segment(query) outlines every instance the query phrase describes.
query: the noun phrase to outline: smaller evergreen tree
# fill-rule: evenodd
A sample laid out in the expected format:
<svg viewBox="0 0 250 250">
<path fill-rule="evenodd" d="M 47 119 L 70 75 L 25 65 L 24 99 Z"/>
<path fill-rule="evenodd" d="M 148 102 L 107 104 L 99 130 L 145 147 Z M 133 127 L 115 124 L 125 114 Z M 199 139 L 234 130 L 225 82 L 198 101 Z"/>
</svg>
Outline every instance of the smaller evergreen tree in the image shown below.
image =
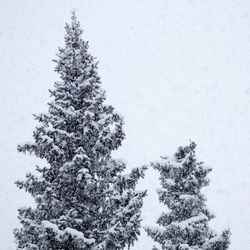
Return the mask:
<svg viewBox="0 0 250 250">
<path fill-rule="evenodd" d="M 195 155 L 196 144 L 192 141 L 187 147 L 180 147 L 172 158 L 165 158 L 160 162 L 152 163 L 153 167 L 160 172 L 160 180 L 162 188 L 157 190 L 160 201 L 169 208 L 169 211 L 162 213 L 156 222 L 162 227 L 146 227 L 145 229 L 149 236 L 159 243 L 162 249 L 167 250 L 196 250 L 200 249 L 207 250 L 223 250 L 228 249 L 230 242 L 230 230 L 225 230 L 221 235 L 217 235 L 214 231 L 210 229 L 208 223 L 214 216 L 207 208 L 205 204 L 206 198 L 201 192 L 201 188 L 209 184 L 209 180 L 206 175 L 212 170 L 203 164 L 203 162 L 198 162 Z M 157 249 L 155 246 L 153 249 Z"/>
</svg>

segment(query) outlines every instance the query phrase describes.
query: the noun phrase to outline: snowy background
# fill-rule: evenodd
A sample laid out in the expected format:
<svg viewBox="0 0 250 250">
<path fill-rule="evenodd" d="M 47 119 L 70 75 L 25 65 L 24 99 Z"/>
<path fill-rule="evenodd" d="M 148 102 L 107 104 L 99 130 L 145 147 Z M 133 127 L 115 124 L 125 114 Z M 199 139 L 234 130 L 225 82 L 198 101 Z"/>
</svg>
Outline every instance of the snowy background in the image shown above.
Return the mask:
<svg viewBox="0 0 250 250">
<path fill-rule="evenodd" d="M 23 178 L 26 172 L 34 169 L 34 158 L 17 153 L 15 145 L 30 140 L 35 123 L 31 114 L 47 110 L 48 90 L 57 78 L 52 60 L 57 52 L 57 47 L 63 45 L 64 29 L 65 22 L 70 20 L 70 13 L 74 8 L 84 30 L 84 38 L 90 41 L 90 52 L 99 59 L 99 71 L 107 97 L 107 102 L 111 104 L 124 116 L 126 137 L 123 145 L 114 155 L 127 161 L 129 169 L 157 159 L 161 156 L 172 154 L 178 146 L 187 144 L 191 138 L 198 144 L 197 157 L 213 167 L 213 171 L 210 175 L 211 183 L 204 191 L 208 199 L 207 206 L 217 214 L 210 227 L 221 230 L 230 226 L 232 233 L 230 250 L 250 250 L 250 113 L 249 109 L 250 99 L 250 2 L 233 0 L 179 1 L 172 0 L 128 1 L 72 1 L 46 0 L 40 1 L 0 0 L 0 114 L 0 167 L 0 250 L 15 249 L 12 230 L 17 224 L 17 207 L 33 203 L 31 199 L 24 191 L 20 191 L 14 186 L 14 181 Z M 158 174 L 149 169 L 145 178 L 140 184 L 140 189 L 145 188 L 149 190 L 143 209 L 144 225 L 153 224 L 163 208 L 159 203 L 155 190 L 158 185 Z M 133 249 L 140 250 L 150 250 L 153 243 L 142 230 L 142 235 Z"/>
</svg>

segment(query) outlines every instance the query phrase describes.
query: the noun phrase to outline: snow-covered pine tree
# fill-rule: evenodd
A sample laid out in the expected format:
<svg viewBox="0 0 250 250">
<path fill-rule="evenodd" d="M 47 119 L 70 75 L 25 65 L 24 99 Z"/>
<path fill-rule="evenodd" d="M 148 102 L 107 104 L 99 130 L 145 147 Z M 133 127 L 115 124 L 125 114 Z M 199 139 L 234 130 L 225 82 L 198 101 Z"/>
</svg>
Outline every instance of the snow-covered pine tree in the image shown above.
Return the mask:
<svg viewBox="0 0 250 250">
<path fill-rule="evenodd" d="M 201 192 L 201 188 L 209 184 L 209 180 L 206 175 L 212 170 L 201 162 L 197 161 L 195 154 L 196 143 L 192 142 L 187 146 L 179 148 L 173 157 L 169 158 L 163 158 L 161 162 L 152 163 L 152 165 L 160 174 L 160 180 L 162 188 L 157 190 L 160 202 L 168 206 L 168 211 L 161 214 L 157 221 L 160 227 L 144 227 L 149 236 L 159 243 L 162 250 L 223 250 L 228 249 L 230 242 L 230 230 L 225 230 L 220 236 L 210 229 L 208 223 L 214 216 L 207 208 L 205 204 L 206 199 Z M 157 249 L 155 246 L 153 249 Z"/>
<path fill-rule="evenodd" d="M 18 145 L 18 151 L 32 153 L 37 157 L 45 160 L 45 166 L 36 168 L 37 174 L 27 174 L 25 180 L 16 182 L 18 187 L 27 191 L 34 197 L 36 207 L 24 207 L 19 209 L 19 219 L 22 227 L 14 230 L 14 234 L 18 249 L 40 250 L 59 249 L 122 249 L 133 244 L 139 234 L 141 207 L 147 191 L 135 191 L 136 185 L 139 178 L 144 177 L 146 167 L 135 168 L 128 174 L 124 174 L 126 164 L 120 160 L 113 160 L 110 153 L 119 147 L 124 137 L 123 128 L 123 121 L 120 115 L 114 111 L 112 106 L 104 105 L 105 95 L 97 71 L 97 64 L 88 51 L 88 43 L 82 40 L 80 24 L 73 13 L 71 23 L 66 25 L 65 48 L 60 48 L 56 62 L 56 71 L 60 76 L 60 81 L 55 83 L 54 89 L 50 91 L 53 100 L 49 104 L 48 112 L 34 117 L 39 123 L 33 133 L 34 142 Z"/>
</svg>

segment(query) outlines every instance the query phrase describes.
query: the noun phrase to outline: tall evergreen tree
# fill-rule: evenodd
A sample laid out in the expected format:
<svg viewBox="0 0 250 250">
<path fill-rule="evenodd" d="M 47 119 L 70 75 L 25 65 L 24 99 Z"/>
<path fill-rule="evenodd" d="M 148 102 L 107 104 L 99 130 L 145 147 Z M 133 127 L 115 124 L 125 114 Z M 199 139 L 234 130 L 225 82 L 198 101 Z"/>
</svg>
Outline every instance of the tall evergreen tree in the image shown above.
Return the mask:
<svg viewBox="0 0 250 250">
<path fill-rule="evenodd" d="M 13 230 L 18 249 L 45 249 L 122 249 L 133 244 L 139 234 L 141 207 L 147 191 L 135 191 L 136 184 L 140 177 L 144 177 L 146 167 L 133 169 L 128 175 L 123 173 L 126 167 L 125 163 L 120 160 L 112 159 L 111 152 L 119 147 L 124 138 L 123 121 L 120 115 L 114 111 L 114 107 L 104 104 L 105 94 L 101 87 L 101 82 L 97 72 L 97 64 L 88 51 L 88 43 L 81 39 L 82 31 L 79 24 L 73 12 L 71 24 L 66 24 L 65 48 L 60 48 L 57 57 L 55 70 L 60 76 L 60 80 L 54 84 L 54 89 L 50 91 L 53 100 L 49 104 L 48 112 L 34 117 L 39 122 L 33 133 L 34 142 L 18 145 L 18 151 L 32 153 L 37 157 L 47 160 L 45 166 L 36 168 L 37 174 L 27 174 L 25 181 L 17 181 L 17 185 L 20 189 L 24 189 L 34 197 L 36 207 L 24 207 L 19 209 L 19 218 L 22 228 Z"/>
<path fill-rule="evenodd" d="M 206 175 L 212 170 L 201 162 L 197 161 L 195 154 L 196 143 L 192 142 L 187 147 L 180 147 L 172 158 L 165 158 L 161 161 L 151 165 L 160 172 L 160 180 L 162 188 L 157 190 L 160 202 L 168 206 L 168 211 L 160 215 L 156 223 L 162 227 L 146 227 L 145 229 L 149 236 L 159 243 L 162 249 L 167 250 L 223 250 L 228 249 L 230 243 L 229 239 L 230 235 L 230 230 L 225 230 L 220 236 L 210 229 L 208 223 L 214 216 L 207 208 L 205 204 L 206 199 L 201 192 L 201 188 L 209 184 L 209 180 Z"/>
</svg>

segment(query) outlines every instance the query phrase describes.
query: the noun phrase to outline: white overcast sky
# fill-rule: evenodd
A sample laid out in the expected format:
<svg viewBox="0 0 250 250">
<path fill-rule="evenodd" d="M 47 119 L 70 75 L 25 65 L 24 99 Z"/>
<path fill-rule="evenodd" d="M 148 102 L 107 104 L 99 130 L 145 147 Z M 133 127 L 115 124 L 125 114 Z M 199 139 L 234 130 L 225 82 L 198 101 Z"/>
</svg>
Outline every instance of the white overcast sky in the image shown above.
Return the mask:
<svg viewBox="0 0 250 250">
<path fill-rule="evenodd" d="M 124 116 L 126 137 L 123 146 L 113 155 L 126 160 L 129 168 L 156 160 L 161 156 L 172 154 L 178 146 L 187 144 L 191 138 L 198 144 L 197 157 L 213 167 L 213 171 L 210 175 L 211 183 L 204 191 L 208 199 L 207 205 L 218 215 L 210 225 L 219 231 L 230 226 L 232 233 L 230 250 L 250 250 L 250 115 L 249 111 L 250 97 L 250 1 L 224 0 L 190 0 L 112 1 L 81 0 L 77 1 L 49 0 L 38 1 L 12 0 L 0 0 L 0 175 L 0 250 L 15 249 L 12 230 L 18 223 L 17 216 L 18 207 L 31 204 L 32 200 L 29 196 L 15 187 L 14 181 L 23 178 L 26 172 L 34 169 L 34 158 L 16 153 L 16 144 L 31 140 L 32 131 L 35 125 L 32 114 L 47 111 L 48 90 L 57 78 L 53 61 L 58 46 L 63 46 L 64 28 L 65 22 L 70 20 L 70 13 L 74 8 L 84 30 L 84 39 L 89 40 L 91 53 L 99 60 L 99 71 L 107 97 L 107 102 L 113 105 Z M 155 191 L 158 186 L 158 176 L 153 170 L 149 170 L 145 180 L 140 183 L 140 188 L 150 189 L 143 210 L 144 224 L 153 224 L 163 207 L 159 205 Z M 150 250 L 153 243 L 143 232 L 133 250 Z"/>
</svg>

